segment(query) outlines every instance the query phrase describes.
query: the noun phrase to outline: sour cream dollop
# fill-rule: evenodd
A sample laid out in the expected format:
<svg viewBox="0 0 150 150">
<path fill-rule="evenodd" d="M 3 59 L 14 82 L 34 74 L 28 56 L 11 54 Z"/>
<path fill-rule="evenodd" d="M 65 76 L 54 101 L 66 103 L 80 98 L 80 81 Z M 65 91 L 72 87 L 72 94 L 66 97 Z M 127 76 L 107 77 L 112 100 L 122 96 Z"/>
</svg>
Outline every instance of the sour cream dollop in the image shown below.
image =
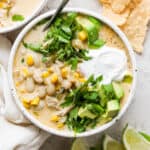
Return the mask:
<svg viewBox="0 0 150 150">
<path fill-rule="evenodd" d="M 127 71 L 127 59 L 126 55 L 124 51 L 119 49 L 106 46 L 103 46 L 102 48 L 95 50 L 90 50 L 89 55 L 92 59 L 88 61 L 85 61 L 78 65 L 80 70 L 84 75 L 87 78 L 92 75 L 94 75 L 94 77 L 97 77 L 101 75 L 103 76 L 103 80 L 102 82 L 103 84 L 107 84 L 111 83 L 112 79 L 114 81 L 118 81 L 122 80 Z"/>
</svg>

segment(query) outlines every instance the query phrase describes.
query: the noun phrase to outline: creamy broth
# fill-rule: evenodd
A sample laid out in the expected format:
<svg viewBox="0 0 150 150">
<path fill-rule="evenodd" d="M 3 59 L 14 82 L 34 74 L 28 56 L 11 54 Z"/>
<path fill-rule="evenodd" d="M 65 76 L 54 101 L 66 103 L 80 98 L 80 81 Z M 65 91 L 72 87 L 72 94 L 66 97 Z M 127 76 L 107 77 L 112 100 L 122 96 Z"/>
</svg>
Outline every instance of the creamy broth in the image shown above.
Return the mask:
<svg viewBox="0 0 150 150">
<path fill-rule="evenodd" d="M 49 65 L 45 64 L 45 62 L 42 62 L 42 55 L 29 49 L 24 47 L 22 43 L 20 43 L 15 57 L 14 66 L 14 82 L 16 86 L 16 90 L 19 98 L 30 113 L 37 119 L 42 123 L 50 127 L 55 128 L 61 130 L 68 130 L 67 124 L 65 126 L 66 115 L 61 115 L 61 112 L 66 111 L 66 113 L 73 108 L 69 108 L 67 111 L 59 106 L 65 100 L 62 98 L 57 98 L 56 104 L 54 98 L 52 104 L 49 105 L 46 99 L 50 96 L 53 96 L 53 88 L 55 88 L 55 92 L 59 91 L 62 87 L 67 90 L 73 87 L 78 87 L 84 83 L 86 79 L 82 73 L 80 73 L 80 70 L 72 70 L 70 66 L 65 64 L 64 62 L 58 61 Z M 108 25 L 103 24 L 99 32 L 100 37 L 106 42 L 105 45 L 112 47 L 118 48 L 124 51 L 126 55 L 127 59 L 127 68 L 128 72 L 132 75 L 132 64 L 127 50 L 123 43 L 116 33 L 107 26 Z M 28 33 L 24 38 L 23 41 L 27 41 L 29 43 L 37 43 L 37 42 L 41 43 L 46 34 L 42 32 L 44 26 L 38 26 L 30 31 Z M 120 83 L 124 91 L 124 96 L 125 97 L 121 98 L 120 105 L 121 109 L 127 101 L 130 91 L 131 87 L 131 83 L 126 83 L 121 81 Z M 35 99 L 35 97 L 38 97 L 37 102 L 40 98 L 40 102 L 38 102 L 38 105 L 29 106 L 27 101 L 30 101 L 31 99 Z M 33 56 L 34 64 L 28 64 L 27 59 L 28 54 L 29 55 Z M 52 81 L 53 75 L 57 72 L 57 79 L 60 85 Z M 67 69 L 67 75 L 63 77 L 62 72 L 63 68 Z M 29 78 L 29 86 L 30 90 L 27 90 L 27 81 Z M 65 83 L 62 81 L 68 81 L 72 83 L 66 83 Z M 80 76 L 80 79 L 77 79 L 76 76 Z M 55 87 L 52 86 L 48 87 L 53 83 Z M 25 99 L 26 103 L 23 103 Z M 64 86 L 63 84 L 68 84 Z M 44 75 L 41 73 L 45 73 Z M 46 89 L 51 88 L 48 90 Z M 58 109 L 57 107 L 58 104 Z"/>
<path fill-rule="evenodd" d="M 1 0 L 0 3 L 0 28 L 8 27 L 19 23 L 26 19 L 27 18 L 37 9 L 41 2 L 41 0 Z M 12 18 L 14 17 L 15 19 Z"/>
</svg>

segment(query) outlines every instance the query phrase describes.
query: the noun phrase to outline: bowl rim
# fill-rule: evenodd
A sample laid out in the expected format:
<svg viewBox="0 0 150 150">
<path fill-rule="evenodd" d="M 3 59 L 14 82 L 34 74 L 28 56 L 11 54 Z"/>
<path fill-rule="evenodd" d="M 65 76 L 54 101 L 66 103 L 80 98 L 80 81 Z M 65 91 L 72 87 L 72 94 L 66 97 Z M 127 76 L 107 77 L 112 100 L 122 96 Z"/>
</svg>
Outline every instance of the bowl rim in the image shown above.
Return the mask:
<svg viewBox="0 0 150 150">
<path fill-rule="evenodd" d="M 0 34 L 3 34 L 16 30 L 20 28 L 26 24 L 38 14 L 44 7 L 48 0 L 42 0 L 38 6 L 32 13 L 31 15 L 27 17 L 24 21 L 20 22 L 15 25 L 15 24 L 12 26 L 5 27 L 1 29 L 0 30 Z"/>
<path fill-rule="evenodd" d="M 92 16 L 98 19 L 109 26 L 110 28 L 114 30 L 114 32 L 118 34 L 118 35 L 122 40 L 126 47 L 127 47 L 131 61 L 133 68 L 133 80 L 131 90 L 128 98 L 122 109 L 120 111 L 118 115 L 111 121 L 103 125 L 82 133 L 78 133 L 76 134 L 72 131 L 66 132 L 66 130 L 61 131 L 47 126 L 40 122 L 25 109 L 18 97 L 16 91 L 13 79 L 13 71 L 14 57 L 16 53 L 18 47 L 20 43 L 28 31 L 37 23 L 41 20 L 45 18 L 54 14 L 55 10 L 50 11 L 44 14 L 43 14 L 36 18 L 25 27 L 18 36 L 15 41 L 11 50 L 11 52 L 8 65 L 8 75 L 9 83 L 14 100 L 17 105 L 22 112 L 23 112 L 24 116 L 28 118 L 33 124 L 47 132 L 58 136 L 70 138 L 77 137 L 85 137 L 93 135 L 104 131 L 116 123 L 123 115 L 127 110 L 133 99 L 134 93 L 135 95 L 135 90 L 137 78 L 137 73 L 136 62 L 133 50 L 127 38 L 123 32 L 114 24 L 109 20 L 101 15 L 89 10 L 81 8 L 67 8 L 62 11 L 64 12 L 76 12 Z"/>
</svg>

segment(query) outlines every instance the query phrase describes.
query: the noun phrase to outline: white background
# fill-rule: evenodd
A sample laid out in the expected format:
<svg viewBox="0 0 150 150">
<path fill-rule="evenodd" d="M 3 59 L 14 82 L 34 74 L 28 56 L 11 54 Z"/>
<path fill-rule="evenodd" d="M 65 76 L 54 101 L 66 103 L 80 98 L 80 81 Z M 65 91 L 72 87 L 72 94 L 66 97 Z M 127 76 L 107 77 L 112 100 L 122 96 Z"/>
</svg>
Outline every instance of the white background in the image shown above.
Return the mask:
<svg viewBox="0 0 150 150">
<path fill-rule="evenodd" d="M 146 132 L 150 134 L 150 30 L 146 37 L 144 53 L 140 55 L 135 54 L 136 56 L 138 72 L 138 80 L 136 89 L 136 93 L 133 102 L 121 120 L 107 131 L 107 133 L 109 133 L 113 136 L 117 138 L 119 138 L 121 134 L 122 129 L 124 128 L 127 123 L 131 125 L 140 130 L 146 131 Z M 43 146 L 40 150 L 68 150 L 70 149 L 71 139 L 67 139 L 54 136 L 51 136 Z M 101 7 L 98 1 L 99 0 L 70 0 L 68 7 L 86 8 L 90 10 L 92 10 L 100 14 L 101 12 Z M 49 0 L 48 4 L 43 12 L 50 10 L 57 7 L 61 1 L 62 0 Z M 87 138 L 88 141 L 92 144 L 93 144 L 100 141 L 99 138 L 100 138 L 102 134 L 98 134 Z M 8 35 L 11 40 L 13 41 L 16 34 L 17 33 L 13 33 L 13 36 Z"/>
</svg>

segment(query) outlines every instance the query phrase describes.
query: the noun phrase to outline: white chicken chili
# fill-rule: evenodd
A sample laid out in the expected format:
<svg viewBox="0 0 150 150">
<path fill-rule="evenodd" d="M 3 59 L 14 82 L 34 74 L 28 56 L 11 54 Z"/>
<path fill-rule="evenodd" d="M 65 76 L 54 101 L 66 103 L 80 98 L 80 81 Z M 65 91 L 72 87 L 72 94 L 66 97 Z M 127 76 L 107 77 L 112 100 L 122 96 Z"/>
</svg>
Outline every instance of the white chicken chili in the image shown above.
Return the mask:
<svg viewBox="0 0 150 150">
<path fill-rule="evenodd" d="M 14 25 L 16 25 L 22 22 L 23 21 L 33 13 L 38 7 L 41 2 L 41 0 L 0 0 L 0 29 L 7 28 L 5 27 L 10 27 Z"/>
<path fill-rule="evenodd" d="M 48 19 L 41 20 L 33 29 L 31 29 L 23 39 L 18 48 L 13 67 L 13 76 L 18 96 L 25 108 L 38 120 L 47 126 L 60 130 L 70 130 L 78 133 L 83 132 L 104 124 L 112 120 L 118 113 L 126 101 L 128 97 L 132 83 L 132 64 L 128 52 L 123 43 L 116 33 L 113 31 L 106 25 L 102 23 L 94 17 L 88 16 L 73 12 L 61 14 L 46 32 L 41 32 Z"/>
</svg>

